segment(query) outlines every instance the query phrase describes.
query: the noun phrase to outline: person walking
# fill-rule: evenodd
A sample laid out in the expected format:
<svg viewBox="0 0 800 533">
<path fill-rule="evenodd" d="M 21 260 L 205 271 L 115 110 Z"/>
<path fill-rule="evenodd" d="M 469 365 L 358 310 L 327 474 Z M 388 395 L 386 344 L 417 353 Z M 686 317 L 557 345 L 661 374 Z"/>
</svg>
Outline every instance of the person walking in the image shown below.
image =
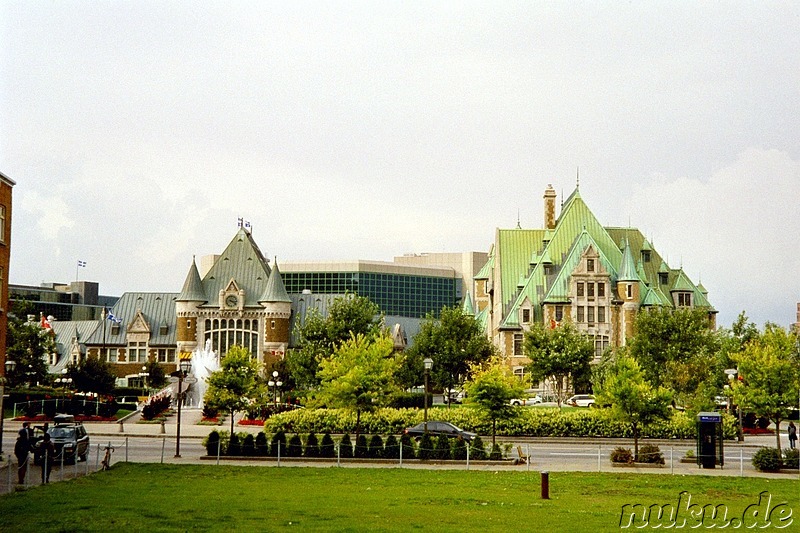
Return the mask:
<svg viewBox="0 0 800 533">
<path fill-rule="evenodd" d="M 28 466 L 29 456 L 32 446 L 32 440 L 31 433 L 28 422 L 24 422 L 23 427 L 19 432 L 15 445 L 14 452 L 18 462 L 18 484 L 24 484 Z"/>
<path fill-rule="evenodd" d="M 797 429 L 793 421 L 790 421 L 788 428 L 788 436 L 791 450 L 796 448 L 797 434 Z"/>
<path fill-rule="evenodd" d="M 41 456 L 42 461 L 41 465 L 42 471 L 42 483 L 49 483 L 49 479 L 53 463 L 55 460 L 56 450 L 49 433 L 45 433 L 39 449 L 39 453 Z"/>
</svg>

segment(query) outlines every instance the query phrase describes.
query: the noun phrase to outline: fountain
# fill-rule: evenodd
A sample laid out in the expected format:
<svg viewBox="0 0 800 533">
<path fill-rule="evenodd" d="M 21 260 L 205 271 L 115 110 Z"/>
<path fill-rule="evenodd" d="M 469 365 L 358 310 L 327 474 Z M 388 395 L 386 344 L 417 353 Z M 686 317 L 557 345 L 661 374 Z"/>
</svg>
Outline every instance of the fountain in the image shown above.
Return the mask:
<svg viewBox="0 0 800 533">
<path fill-rule="evenodd" d="M 190 374 L 194 376 L 197 380 L 191 387 L 188 393 L 188 404 L 202 408 L 203 404 L 203 400 L 207 387 L 206 381 L 209 375 L 220 368 L 218 356 L 211 348 L 211 340 L 208 339 L 203 350 L 196 348 L 192 355 Z"/>
</svg>

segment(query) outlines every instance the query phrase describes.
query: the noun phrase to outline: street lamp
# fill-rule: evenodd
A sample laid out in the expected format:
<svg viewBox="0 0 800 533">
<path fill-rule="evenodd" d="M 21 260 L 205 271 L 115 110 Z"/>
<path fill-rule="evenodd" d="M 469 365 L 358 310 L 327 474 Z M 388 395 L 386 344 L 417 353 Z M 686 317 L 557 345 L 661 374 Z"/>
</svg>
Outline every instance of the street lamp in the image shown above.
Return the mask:
<svg viewBox="0 0 800 533">
<path fill-rule="evenodd" d="M 2 451 L 3 435 L 4 405 L 3 407 L 4 399 L 4 391 L 6 380 L 5 374 L 12 372 L 16 364 L 16 362 L 12 360 L 5 360 L 5 373 L 0 378 L 0 460 L 2 459 L 3 449 Z"/>
<path fill-rule="evenodd" d="M 424 367 L 425 372 L 424 373 L 425 384 L 424 393 L 424 431 L 427 435 L 428 427 L 428 416 L 427 412 L 428 408 L 428 387 L 429 377 L 430 371 L 433 365 L 433 361 L 430 357 L 426 357 L 423 361 Z"/>
<path fill-rule="evenodd" d="M 182 406 L 184 393 L 182 387 L 184 381 L 188 375 L 188 373 L 191 368 L 191 360 L 186 359 L 182 359 L 179 364 L 179 370 L 173 374 L 178 378 L 178 394 L 177 401 L 178 405 L 177 422 L 176 445 L 176 449 L 175 458 L 181 458 L 180 451 L 180 440 L 181 418 L 181 408 Z"/>
<path fill-rule="evenodd" d="M 738 442 L 744 442 L 744 436 L 742 422 L 742 409 L 740 404 L 737 404 L 738 422 L 737 434 L 737 438 Z M 738 368 L 733 369 L 727 369 L 724 371 L 728 378 L 730 383 L 732 383 L 738 374 Z M 725 385 L 725 389 L 731 389 L 731 395 L 732 393 L 732 389 L 729 385 Z M 729 402 L 731 402 L 731 400 L 729 397 Z M 731 404 L 729 403 L 729 407 Z"/>
<path fill-rule="evenodd" d="M 278 395 L 278 389 L 282 386 L 282 382 L 278 380 L 279 375 L 278 371 L 273 371 L 272 375 L 273 379 L 268 381 L 268 387 L 272 389 L 273 393 L 273 397 L 274 405 L 277 411 Z"/>
<path fill-rule="evenodd" d="M 147 385 L 147 377 L 149 377 L 149 372 L 147 372 L 147 368 L 146 366 L 142 366 L 142 372 L 139 373 L 139 377 L 143 377 L 143 384 L 145 391 L 148 395 L 149 397 L 149 391 Z"/>
</svg>

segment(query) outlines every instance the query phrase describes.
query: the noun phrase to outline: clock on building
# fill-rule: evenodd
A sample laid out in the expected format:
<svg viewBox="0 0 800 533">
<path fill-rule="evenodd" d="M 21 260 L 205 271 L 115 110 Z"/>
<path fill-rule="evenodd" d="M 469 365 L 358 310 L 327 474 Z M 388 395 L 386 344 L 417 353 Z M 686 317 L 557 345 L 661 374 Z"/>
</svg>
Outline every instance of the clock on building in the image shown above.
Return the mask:
<svg viewBox="0 0 800 533">
<path fill-rule="evenodd" d="M 234 308 L 238 306 L 238 297 L 232 294 L 227 296 L 225 300 L 226 306 L 230 308 Z"/>
</svg>

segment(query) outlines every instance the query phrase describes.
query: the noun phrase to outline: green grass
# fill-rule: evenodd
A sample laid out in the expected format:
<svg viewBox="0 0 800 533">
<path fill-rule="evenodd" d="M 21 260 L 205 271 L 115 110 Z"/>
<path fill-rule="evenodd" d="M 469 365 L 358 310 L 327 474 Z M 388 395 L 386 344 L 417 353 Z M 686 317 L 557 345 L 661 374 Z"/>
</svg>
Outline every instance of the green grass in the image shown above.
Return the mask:
<svg viewBox="0 0 800 533">
<path fill-rule="evenodd" d="M 26 532 L 73 531 L 269 531 L 293 529 L 299 531 L 550 531 L 591 532 L 618 530 L 622 505 L 675 503 L 681 490 L 690 492 L 694 504 L 727 504 L 731 516 L 740 516 L 747 506 L 758 502 L 759 492 L 770 491 L 773 505 L 786 502 L 799 513 L 797 479 L 772 479 L 648 474 L 550 473 L 550 500 L 540 500 L 540 474 L 536 472 L 508 472 L 421 470 L 386 468 L 371 469 L 132 464 L 119 463 L 110 471 L 75 480 L 56 483 L 0 497 L 0 531 Z"/>
</svg>

